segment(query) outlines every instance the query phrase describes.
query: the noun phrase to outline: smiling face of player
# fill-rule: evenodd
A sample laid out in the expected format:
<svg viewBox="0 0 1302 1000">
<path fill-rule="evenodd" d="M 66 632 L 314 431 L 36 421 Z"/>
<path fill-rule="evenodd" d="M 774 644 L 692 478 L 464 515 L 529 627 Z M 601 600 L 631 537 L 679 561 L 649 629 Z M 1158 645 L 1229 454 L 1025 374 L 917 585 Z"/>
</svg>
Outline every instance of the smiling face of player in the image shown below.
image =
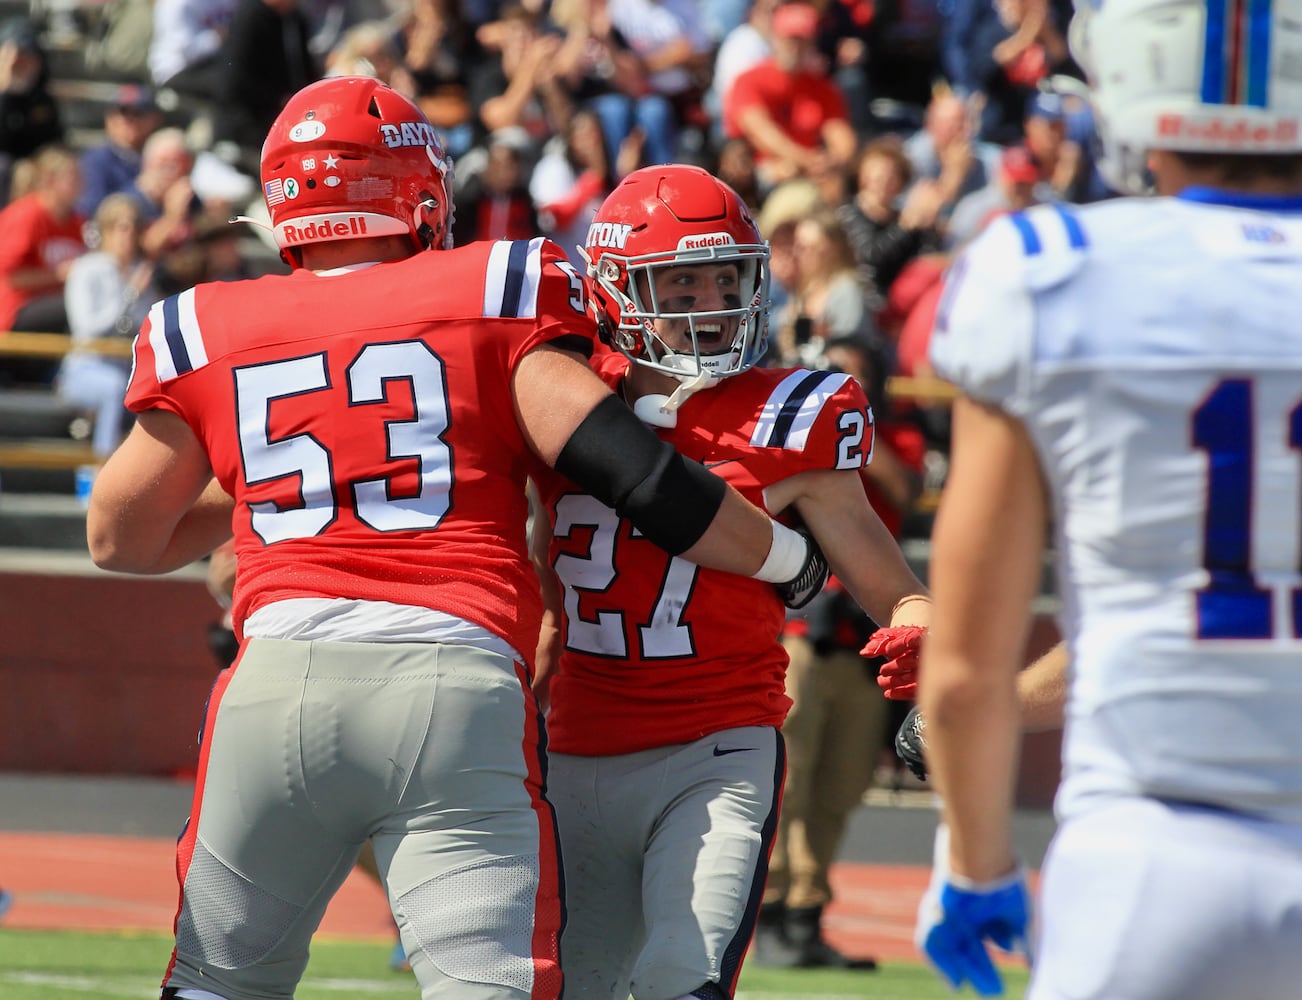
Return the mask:
<svg viewBox="0 0 1302 1000">
<path fill-rule="evenodd" d="M 661 315 L 654 322 L 655 331 L 665 346 L 677 353 L 692 357 L 694 353 L 692 330 L 696 333 L 696 349 L 703 356 L 724 353 L 732 349 L 740 321 L 740 315 L 708 315 L 721 310 L 739 310 L 742 305 L 741 277 L 737 263 L 699 263 L 656 268 L 652 270 L 654 310 Z M 663 314 L 678 314 L 672 319 Z"/>
</svg>

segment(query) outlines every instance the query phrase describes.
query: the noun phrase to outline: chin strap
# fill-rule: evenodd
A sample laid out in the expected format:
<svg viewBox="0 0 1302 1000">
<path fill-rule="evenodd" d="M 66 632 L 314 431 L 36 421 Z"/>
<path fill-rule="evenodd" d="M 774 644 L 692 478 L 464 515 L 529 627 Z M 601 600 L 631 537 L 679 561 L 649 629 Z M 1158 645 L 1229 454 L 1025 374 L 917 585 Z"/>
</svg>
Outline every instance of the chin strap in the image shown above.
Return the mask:
<svg viewBox="0 0 1302 1000">
<path fill-rule="evenodd" d="M 682 374 L 674 371 L 674 376 L 681 383 L 660 405 L 663 410 L 671 414 L 683 405 L 691 395 L 711 385 L 714 380 L 712 372 L 699 368 L 699 362 L 694 363 L 680 355 L 669 352 L 660 361 L 663 368 L 681 370 Z"/>
<path fill-rule="evenodd" d="M 702 371 L 693 377 L 681 383 L 667 399 L 663 405 L 664 409 L 672 413 L 684 404 L 691 395 L 709 386 L 714 380 L 710 372 Z"/>
<path fill-rule="evenodd" d="M 649 394 L 637 398 L 633 404 L 633 412 L 638 419 L 648 426 L 667 428 L 675 428 L 677 421 L 677 415 L 674 410 L 668 407 L 669 397 L 661 394 Z"/>
</svg>

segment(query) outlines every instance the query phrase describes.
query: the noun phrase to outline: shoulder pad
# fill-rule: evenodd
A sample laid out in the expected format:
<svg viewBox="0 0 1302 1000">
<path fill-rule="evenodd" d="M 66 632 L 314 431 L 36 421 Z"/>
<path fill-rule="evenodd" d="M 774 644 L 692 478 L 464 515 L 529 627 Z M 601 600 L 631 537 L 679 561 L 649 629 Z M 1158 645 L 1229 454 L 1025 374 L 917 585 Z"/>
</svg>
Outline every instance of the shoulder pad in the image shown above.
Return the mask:
<svg viewBox="0 0 1302 1000">
<path fill-rule="evenodd" d="M 156 378 L 160 385 L 209 364 L 208 355 L 195 305 L 196 289 L 192 287 L 155 303 L 151 308 L 148 317 L 148 345 L 152 352 Z"/>
<path fill-rule="evenodd" d="M 795 368 L 773 388 L 765 402 L 752 434 L 750 444 L 755 447 L 780 448 L 797 451 L 804 450 L 812 430 L 826 403 L 852 379 L 848 374 L 827 371 Z"/>
<path fill-rule="evenodd" d="M 1086 259 L 1089 241 L 1079 216 L 1072 206 L 1054 203 L 1034 207 L 1026 211 L 1009 214 L 991 223 L 992 239 L 1007 247 L 1011 260 L 1019 261 L 1023 284 L 1028 290 L 1035 291 L 1049 288 L 1068 279 L 1082 267 Z"/>
<path fill-rule="evenodd" d="M 499 240 L 493 243 L 489 255 L 486 272 L 482 315 L 486 317 L 527 318 L 537 315 L 538 290 L 542 268 L 542 248 L 545 241 L 541 236 L 530 240 Z"/>
</svg>

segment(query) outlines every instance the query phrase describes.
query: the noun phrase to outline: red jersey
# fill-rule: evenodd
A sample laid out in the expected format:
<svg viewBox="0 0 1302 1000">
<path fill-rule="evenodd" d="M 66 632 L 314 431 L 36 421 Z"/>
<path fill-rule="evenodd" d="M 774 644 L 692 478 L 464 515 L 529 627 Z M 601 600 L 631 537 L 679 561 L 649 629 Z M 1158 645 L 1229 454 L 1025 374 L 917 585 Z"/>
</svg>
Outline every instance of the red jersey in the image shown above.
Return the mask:
<svg viewBox="0 0 1302 1000">
<path fill-rule="evenodd" d="M 735 80 L 724 101 L 723 114 L 726 135 L 732 139 L 742 134 L 738 122 L 742 112 L 750 106 L 761 105 L 782 132 L 798 145 L 815 150 L 822 144 L 822 128 L 827 121 L 848 118 L 844 95 L 828 77 L 808 71 L 788 72 L 782 70 L 771 60 L 765 60 L 740 74 Z M 756 160 L 765 159 L 763 151 L 756 151 Z"/>
<path fill-rule="evenodd" d="M 702 567 L 664 552 L 611 510 L 552 473 L 538 484 L 554 526 L 550 559 L 564 587 L 563 651 L 550 683 L 549 746 L 557 752 L 585 755 L 613 755 L 695 740 L 722 729 L 753 725 L 781 726 L 790 706 L 783 681 L 787 657 L 779 641 L 785 609 L 772 584 Z M 823 371 L 755 368 L 691 396 L 679 410 L 677 427 L 657 432 L 686 456 L 699 460 L 762 508 L 764 488 L 808 469 L 859 469 L 871 457 L 872 418 L 860 385 L 848 375 Z M 606 382 L 616 387 L 631 362 L 620 354 L 604 354 L 593 365 Z"/>
<path fill-rule="evenodd" d="M 0 212 L 0 305 L 0 331 L 11 331 L 16 316 L 23 306 L 40 296 L 58 291 L 60 284 L 56 280 L 42 288 L 14 289 L 7 277 L 16 270 L 37 268 L 54 268 L 65 261 L 76 258 L 87 250 L 82 237 L 83 217 L 74 214 L 63 220 L 53 217 L 38 194 L 32 193 L 15 200 Z"/>
<path fill-rule="evenodd" d="M 237 626 L 267 603 L 294 598 L 351 598 L 425 607 L 466 619 L 503 638 L 532 664 L 541 620 L 541 596 L 526 547 L 526 479 L 544 468 L 526 444 L 515 419 L 509 379 L 523 355 L 544 342 L 590 354 L 595 330 L 584 301 L 581 281 L 556 244 L 540 239 L 475 243 L 345 272 L 318 275 L 305 270 L 243 282 L 205 284 L 156 303 L 138 337 L 127 404 L 134 412 L 157 407 L 180 415 L 203 443 L 219 483 L 236 499 L 233 534 L 240 567 L 232 612 Z"/>
</svg>

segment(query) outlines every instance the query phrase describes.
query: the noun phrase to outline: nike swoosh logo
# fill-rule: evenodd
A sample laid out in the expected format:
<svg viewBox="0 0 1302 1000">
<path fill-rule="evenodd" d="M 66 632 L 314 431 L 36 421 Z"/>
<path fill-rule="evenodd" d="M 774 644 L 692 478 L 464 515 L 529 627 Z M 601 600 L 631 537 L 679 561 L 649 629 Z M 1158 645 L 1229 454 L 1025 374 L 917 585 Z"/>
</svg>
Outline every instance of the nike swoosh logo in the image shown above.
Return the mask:
<svg viewBox="0 0 1302 1000">
<path fill-rule="evenodd" d="M 716 745 L 713 750 L 713 755 L 717 757 L 735 753 L 749 751 L 755 749 L 743 747 L 739 748 L 730 748 L 726 749 Z"/>
</svg>

